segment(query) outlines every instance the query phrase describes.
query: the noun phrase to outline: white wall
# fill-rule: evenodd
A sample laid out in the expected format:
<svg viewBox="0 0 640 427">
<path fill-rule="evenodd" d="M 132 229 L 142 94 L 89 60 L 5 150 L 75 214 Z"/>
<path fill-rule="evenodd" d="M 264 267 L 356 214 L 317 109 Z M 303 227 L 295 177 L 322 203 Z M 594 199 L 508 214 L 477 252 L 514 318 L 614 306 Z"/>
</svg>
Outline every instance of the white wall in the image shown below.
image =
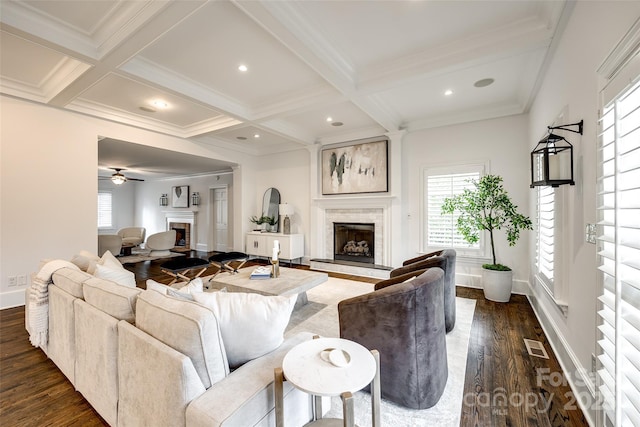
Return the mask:
<svg viewBox="0 0 640 427">
<path fill-rule="evenodd" d="M 248 222 L 248 218 L 254 215 L 258 216 L 261 212 L 264 192 L 271 187 L 277 188 L 281 196 L 281 203 L 288 203 L 294 207 L 295 212 L 291 218 L 291 233 L 301 233 L 305 235 L 305 254 L 309 254 L 309 238 L 310 234 L 309 217 L 311 199 L 309 193 L 310 171 L 309 161 L 311 153 L 305 148 L 299 150 L 265 156 L 261 157 L 255 168 L 255 182 L 253 199 L 250 205 L 253 210 L 249 211 L 248 216 L 241 218 L 242 221 Z"/>
<path fill-rule="evenodd" d="M 531 301 L 539 316 L 570 379 L 587 382 L 587 390 L 593 387 L 591 369 L 591 355 L 596 352 L 596 300 L 598 293 L 596 262 L 596 246 L 584 242 L 585 224 L 596 222 L 596 159 L 598 96 L 598 79 L 596 71 L 605 58 L 640 15 L 640 2 L 612 1 L 577 2 L 529 115 L 529 142 L 531 147 L 562 110 L 568 114 L 564 123 L 571 123 L 584 119 L 584 136 L 567 132 L 563 135 L 574 145 L 574 165 L 576 169 L 576 186 L 563 188 L 565 208 L 564 225 L 560 238 L 565 246 L 562 254 L 565 271 L 565 285 L 568 289 L 567 296 L 568 313 L 565 317 L 545 291 L 531 277 Z M 534 214 L 535 205 L 532 203 L 530 213 Z M 593 417 L 593 411 L 586 411 L 589 417 Z M 589 374 L 581 376 L 580 369 Z M 532 261 L 535 253 L 532 247 L 531 254 Z"/>
<path fill-rule="evenodd" d="M 489 173 L 502 176 L 504 180 L 503 185 L 522 214 L 527 214 L 529 207 L 529 156 L 527 118 L 524 114 L 498 119 L 481 121 L 420 131 L 407 134 L 404 138 L 402 153 L 403 211 L 402 215 L 404 226 L 402 238 L 404 251 L 403 260 L 417 255 L 420 249 L 421 228 L 422 176 L 423 169 L 430 166 L 439 166 L 470 163 L 489 163 Z M 509 247 L 503 232 L 496 234 L 496 256 L 499 263 L 510 266 L 514 273 L 514 292 L 522 292 L 527 289 L 526 284 L 529 274 L 529 262 L 528 243 L 532 232 L 524 231 L 515 247 Z M 490 260 L 466 261 L 459 257 L 457 272 L 457 280 L 461 285 L 480 287 L 481 264 Z"/>
<path fill-rule="evenodd" d="M 234 177 L 234 185 L 248 186 L 248 188 L 233 188 L 234 194 L 253 194 L 253 183 L 238 172 L 252 167 L 253 159 L 235 152 L 206 146 L 189 141 L 64 111 L 54 108 L 1 96 L 0 101 L 0 167 L 0 308 L 24 304 L 24 286 L 8 287 L 8 276 L 29 275 L 37 270 L 40 260 L 47 258 L 69 259 L 80 250 L 97 248 L 97 215 L 96 211 L 97 177 L 97 139 L 100 135 L 180 152 L 232 162 L 241 165 L 235 169 L 241 178 Z M 234 199 L 234 211 L 244 213 L 243 199 Z M 243 233 L 242 224 L 236 224 L 232 234 L 240 240 Z M 152 196 L 157 201 L 158 193 Z M 250 172 L 243 175 L 251 176 Z"/>
</svg>

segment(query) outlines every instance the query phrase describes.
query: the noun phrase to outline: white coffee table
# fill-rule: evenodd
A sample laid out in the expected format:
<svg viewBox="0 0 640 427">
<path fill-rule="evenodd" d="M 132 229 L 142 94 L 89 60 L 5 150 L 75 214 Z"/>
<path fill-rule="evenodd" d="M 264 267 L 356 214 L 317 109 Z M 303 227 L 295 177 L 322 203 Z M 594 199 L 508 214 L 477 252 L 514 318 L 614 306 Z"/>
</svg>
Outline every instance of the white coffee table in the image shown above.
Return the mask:
<svg viewBox="0 0 640 427">
<path fill-rule="evenodd" d="M 380 393 L 379 370 L 379 353 L 375 350 L 370 351 L 358 343 L 340 338 L 318 338 L 300 344 L 291 349 L 284 357 L 282 367 L 275 370 L 276 414 L 276 426 L 282 426 L 283 408 L 282 382 L 284 378 L 298 389 L 315 396 L 315 421 L 309 424 L 317 427 L 326 426 L 354 427 L 353 394 L 371 384 L 372 406 L 372 427 L 380 427 Z M 322 396 L 336 396 L 341 395 L 343 403 L 343 420 L 333 419 L 322 419 Z"/>
</svg>

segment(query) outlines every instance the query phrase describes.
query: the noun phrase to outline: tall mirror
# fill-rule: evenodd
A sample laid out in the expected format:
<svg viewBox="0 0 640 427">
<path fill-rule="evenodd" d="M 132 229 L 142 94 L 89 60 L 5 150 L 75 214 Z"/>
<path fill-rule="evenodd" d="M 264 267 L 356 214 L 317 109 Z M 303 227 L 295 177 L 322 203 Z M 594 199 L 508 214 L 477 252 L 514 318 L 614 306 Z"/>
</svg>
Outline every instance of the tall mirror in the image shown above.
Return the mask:
<svg viewBox="0 0 640 427">
<path fill-rule="evenodd" d="M 274 232 L 278 232 L 279 220 L 279 213 L 280 195 L 279 191 L 275 188 L 268 188 L 265 192 L 263 197 L 263 201 L 262 216 L 270 217 L 272 219 L 272 223 L 268 225 L 268 230 Z"/>
</svg>

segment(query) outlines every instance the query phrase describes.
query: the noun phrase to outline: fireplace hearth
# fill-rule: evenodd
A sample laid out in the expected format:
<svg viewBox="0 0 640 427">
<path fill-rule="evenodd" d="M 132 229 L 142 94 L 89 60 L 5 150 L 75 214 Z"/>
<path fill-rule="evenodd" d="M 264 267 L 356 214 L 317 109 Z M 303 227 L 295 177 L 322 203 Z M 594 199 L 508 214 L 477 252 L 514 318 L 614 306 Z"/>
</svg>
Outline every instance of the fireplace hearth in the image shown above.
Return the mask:
<svg viewBox="0 0 640 427">
<path fill-rule="evenodd" d="M 374 264 L 375 256 L 374 252 L 375 232 L 375 224 L 371 223 L 334 223 L 334 260 L 357 262 L 367 264 Z"/>
</svg>

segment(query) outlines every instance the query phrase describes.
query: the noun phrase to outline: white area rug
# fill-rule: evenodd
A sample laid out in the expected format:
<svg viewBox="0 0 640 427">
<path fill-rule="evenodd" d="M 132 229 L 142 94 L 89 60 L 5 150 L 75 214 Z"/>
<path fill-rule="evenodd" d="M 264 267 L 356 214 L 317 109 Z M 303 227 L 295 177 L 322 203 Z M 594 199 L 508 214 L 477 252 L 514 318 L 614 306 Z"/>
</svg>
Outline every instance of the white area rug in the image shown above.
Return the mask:
<svg viewBox="0 0 640 427">
<path fill-rule="evenodd" d="M 469 339 L 476 301 L 462 298 L 456 298 L 456 327 L 446 336 L 448 359 L 448 380 L 442 397 L 434 407 L 424 410 L 414 410 L 405 408 L 383 400 L 381 406 L 381 420 L 383 426 L 398 427 L 417 427 L 421 426 L 458 427 L 460 422 Z M 343 299 L 373 291 L 373 284 L 329 277 L 328 281 L 308 292 L 309 304 L 294 312 L 285 336 L 301 331 L 309 331 L 325 337 L 339 337 L 339 328 L 337 310 L 337 303 Z M 371 413 L 370 394 L 358 391 L 355 395 L 355 421 L 358 426 L 363 427 L 371 426 Z M 327 417 L 342 418 L 342 403 L 339 397 L 334 397 Z"/>
</svg>

